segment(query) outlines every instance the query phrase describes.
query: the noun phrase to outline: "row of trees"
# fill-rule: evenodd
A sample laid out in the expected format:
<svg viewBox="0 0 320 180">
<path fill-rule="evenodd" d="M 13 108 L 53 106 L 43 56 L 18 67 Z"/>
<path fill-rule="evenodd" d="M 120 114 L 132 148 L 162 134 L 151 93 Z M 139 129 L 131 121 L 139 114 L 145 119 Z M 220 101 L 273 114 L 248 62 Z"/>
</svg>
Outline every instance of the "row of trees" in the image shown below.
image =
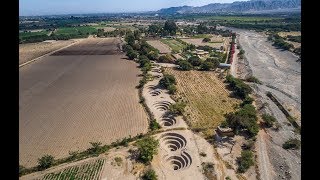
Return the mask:
<svg viewBox="0 0 320 180">
<path fill-rule="evenodd" d="M 283 38 L 277 34 L 271 34 L 268 36 L 268 40 L 273 42 L 273 44 L 272 45 L 282 49 L 285 50 L 289 50 L 295 47 L 292 44 L 285 42 Z"/>
<path fill-rule="evenodd" d="M 218 59 L 216 58 L 208 58 L 204 61 L 203 61 L 197 56 L 192 56 L 186 60 L 179 59 L 176 63 L 178 64 L 180 69 L 184 71 L 188 71 L 193 69 L 197 69 L 205 71 L 210 71 L 208 70 L 216 69 L 219 65 L 220 63 Z"/>
<path fill-rule="evenodd" d="M 166 36 L 170 35 L 172 36 L 176 35 L 177 31 L 178 31 L 178 27 L 175 22 L 176 21 L 171 20 L 167 20 L 164 25 L 158 24 L 153 24 L 149 26 L 148 31 L 147 31 L 149 35 L 154 36 Z"/>
</svg>

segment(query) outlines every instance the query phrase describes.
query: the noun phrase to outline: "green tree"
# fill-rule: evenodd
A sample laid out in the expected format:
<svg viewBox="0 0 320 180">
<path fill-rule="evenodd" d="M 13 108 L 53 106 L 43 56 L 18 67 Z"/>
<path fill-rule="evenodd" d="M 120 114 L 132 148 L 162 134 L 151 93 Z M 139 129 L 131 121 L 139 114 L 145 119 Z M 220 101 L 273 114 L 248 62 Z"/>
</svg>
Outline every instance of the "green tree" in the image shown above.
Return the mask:
<svg viewBox="0 0 320 180">
<path fill-rule="evenodd" d="M 167 55 L 164 55 L 160 56 L 158 61 L 162 63 L 167 63 L 171 62 L 171 58 Z"/>
<path fill-rule="evenodd" d="M 248 150 L 244 150 L 241 152 L 241 156 L 238 160 L 238 171 L 241 173 L 247 172 L 245 171 L 250 168 L 250 166 L 254 165 L 254 162 L 253 155 L 252 151 Z"/>
<path fill-rule="evenodd" d="M 142 177 L 143 180 L 157 180 L 157 176 L 154 170 L 150 169 L 146 171 Z"/>
<path fill-rule="evenodd" d="M 275 121 L 276 123 L 276 118 L 268 114 L 264 114 L 263 113 L 262 118 L 264 122 L 267 127 L 272 127 L 274 123 Z"/>
<path fill-rule="evenodd" d="M 140 160 L 145 163 L 148 164 L 152 161 L 154 155 L 157 154 L 158 151 L 159 141 L 153 137 L 150 136 L 143 139 L 137 141 L 136 145 L 137 145 L 140 156 Z"/>
<path fill-rule="evenodd" d="M 173 75 L 165 74 L 164 74 L 163 78 L 159 81 L 159 85 L 164 88 L 168 88 L 170 85 L 175 84 L 176 84 L 176 80 L 174 76 Z"/>
<path fill-rule="evenodd" d="M 215 69 L 219 67 L 220 63 L 218 59 L 214 58 L 207 58 L 206 61 L 209 62 L 213 63 L 213 67 L 211 68 Z"/>
<path fill-rule="evenodd" d="M 174 104 L 171 104 L 169 107 L 169 111 L 174 114 L 181 115 L 182 115 L 183 111 L 184 113 L 184 108 L 186 107 L 186 103 L 182 102 L 178 102 Z"/>
<path fill-rule="evenodd" d="M 197 56 L 193 56 L 189 58 L 188 61 L 190 63 L 194 66 L 200 66 L 202 62 L 201 63 L 201 59 Z"/>
<path fill-rule="evenodd" d="M 163 29 L 169 33 L 169 35 L 176 35 L 176 33 L 178 29 L 177 25 L 176 24 L 173 20 L 167 20 L 165 23 L 165 24 Z"/>
<path fill-rule="evenodd" d="M 188 71 L 192 69 L 193 69 L 193 68 L 192 64 L 185 60 L 180 60 L 176 63 L 178 64 L 180 69 L 184 71 Z"/>
<path fill-rule="evenodd" d="M 197 26 L 197 30 L 198 34 L 203 34 L 207 33 L 209 29 L 208 28 L 205 24 L 202 23 Z"/>
<path fill-rule="evenodd" d="M 285 142 L 282 146 L 284 149 L 299 149 L 301 145 L 301 141 L 297 139 L 289 139 L 289 140 Z"/>
<path fill-rule="evenodd" d="M 44 156 L 38 159 L 38 167 L 41 171 L 42 170 L 46 169 L 52 166 L 54 162 L 54 157 L 50 155 L 44 155 Z"/>
<path fill-rule="evenodd" d="M 138 57 L 138 53 L 136 51 L 132 50 L 133 51 L 128 51 L 126 55 L 130 60 L 132 60 Z"/>
<path fill-rule="evenodd" d="M 177 90 L 176 86 L 173 84 L 169 85 L 168 88 L 169 94 L 175 94 Z"/>
<path fill-rule="evenodd" d="M 208 61 L 205 61 L 201 64 L 200 69 L 204 71 L 208 71 L 214 68 L 214 64 L 213 63 Z"/>
</svg>

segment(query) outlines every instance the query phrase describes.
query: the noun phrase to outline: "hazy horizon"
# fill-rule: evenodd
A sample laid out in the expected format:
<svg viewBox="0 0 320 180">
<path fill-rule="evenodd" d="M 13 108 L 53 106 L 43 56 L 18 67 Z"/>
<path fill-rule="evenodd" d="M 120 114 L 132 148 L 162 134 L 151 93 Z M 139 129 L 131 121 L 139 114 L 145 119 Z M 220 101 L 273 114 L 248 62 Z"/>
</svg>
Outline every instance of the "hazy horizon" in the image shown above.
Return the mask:
<svg viewBox="0 0 320 180">
<path fill-rule="evenodd" d="M 191 6 L 201 6 L 206 5 L 212 3 L 231 3 L 237 1 L 237 0 L 176 0 L 172 1 L 168 0 L 133 0 L 135 1 L 123 0 L 112 1 L 104 0 L 65 0 L 54 0 L 56 1 L 48 0 L 19 0 L 19 16 L 26 16 L 49 15 L 77 14 L 102 13 L 114 13 L 137 12 L 154 11 L 162 8 L 166 8 L 176 6 L 182 6 L 186 5 Z M 239 1 L 246 1 L 244 0 L 238 0 Z"/>
</svg>

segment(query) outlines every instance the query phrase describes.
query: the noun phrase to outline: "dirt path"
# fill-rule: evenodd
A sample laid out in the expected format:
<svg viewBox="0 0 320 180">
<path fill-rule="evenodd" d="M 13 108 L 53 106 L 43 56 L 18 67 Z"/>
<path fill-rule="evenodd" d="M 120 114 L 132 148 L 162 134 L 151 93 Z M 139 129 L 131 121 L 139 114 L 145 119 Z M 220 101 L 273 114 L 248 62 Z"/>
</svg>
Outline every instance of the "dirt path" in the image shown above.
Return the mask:
<svg viewBox="0 0 320 180">
<path fill-rule="evenodd" d="M 260 130 L 260 131 L 258 134 L 256 148 L 257 153 L 258 157 L 258 163 L 260 164 L 259 169 L 260 176 L 261 180 L 270 180 L 272 179 L 271 177 L 273 176 L 270 176 L 273 172 L 272 166 L 269 159 L 266 142 L 269 139 L 268 136 L 264 130 Z"/>
</svg>

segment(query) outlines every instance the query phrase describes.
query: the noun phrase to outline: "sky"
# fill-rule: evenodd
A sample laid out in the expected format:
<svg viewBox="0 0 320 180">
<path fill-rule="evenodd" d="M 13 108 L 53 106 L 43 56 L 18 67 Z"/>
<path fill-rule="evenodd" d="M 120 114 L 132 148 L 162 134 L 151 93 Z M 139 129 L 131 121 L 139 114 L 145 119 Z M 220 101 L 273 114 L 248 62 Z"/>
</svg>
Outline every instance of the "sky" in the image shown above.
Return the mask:
<svg viewBox="0 0 320 180">
<path fill-rule="evenodd" d="M 237 0 L 19 0 L 19 16 L 38 15 L 49 15 L 64 14 L 87 13 L 103 13 L 126 12 L 136 12 L 158 10 L 162 8 L 187 5 L 192 6 L 199 6 L 206 5 L 212 3 L 229 3 Z"/>
</svg>

